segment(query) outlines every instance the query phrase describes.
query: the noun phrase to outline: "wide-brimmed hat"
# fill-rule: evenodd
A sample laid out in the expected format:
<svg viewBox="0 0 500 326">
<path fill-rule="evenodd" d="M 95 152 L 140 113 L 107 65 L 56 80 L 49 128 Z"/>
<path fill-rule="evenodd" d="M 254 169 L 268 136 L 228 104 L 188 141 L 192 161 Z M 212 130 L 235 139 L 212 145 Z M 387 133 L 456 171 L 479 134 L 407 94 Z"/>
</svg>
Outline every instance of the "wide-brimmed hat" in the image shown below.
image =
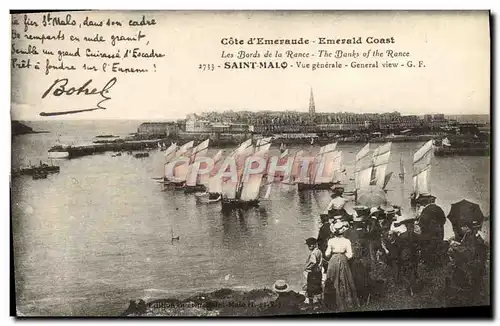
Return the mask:
<svg viewBox="0 0 500 326">
<path fill-rule="evenodd" d="M 421 193 L 416 199 L 416 203 L 422 205 L 426 205 L 435 201 L 436 197 L 432 195 L 429 193 Z"/>
<path fill-rule="evenodd" d="M 358 216 L 365 215 L 369 215 L 370 211 L 368 207 L 367 206 L 359 205 L 358 206 L 354 206 L 353 209 L 356 213 Z"/>
<path fill-rule="evenodd" d="M 373 207 L 371 208 L 370 209 L 370 213 L 368 214 L 372 215 L 380 212 L 380 211 L 378 207 Z"/>
<path fill-rule="evenodd" d="M 352 221 L 355 222 L 362 222 L 366 220 L 366 215 L 353 215 Z"/>
<path fill-rule="evenodd" d="M 311 245 L 316 245 L 317 243 L 317 242 L 316 238 L 310 237 L 308 238 L 307 238 L 305 242 L 306 244 L 306 245 L 310 246 Z"/>
<path fill-rule="evenodd" d="M 337 222 L 332 225 L 331 226 L 331 231 L 336 234 L 341 234 L 345 232 L 348 229 L 349 225 L 348 223 L 343 221 L 337 220 Z"/>
<path fill-rule="evenodd" d="M 391 205 L 387 206 L 381 207 L 386 215 L 391 214 L 395 214 L 396 212 L 396 211 L 393 206 L 389 206 Z"/>
<path fill-rule="evenodd" d="M 274 283 L 273 287 L 273 291 L 278 292 L 289 292 L 290 290 L 290 288 L 288 284 L 283 280 L 278 280 Z"/>
<path fill-rule="evenodd" d="M 333 194 L 338 196 L 342 195 L 345 189 L 343 189 L 345 188 L 337 185 L 334 185 L 331 189 L 333 192 Z"/>
</svg>

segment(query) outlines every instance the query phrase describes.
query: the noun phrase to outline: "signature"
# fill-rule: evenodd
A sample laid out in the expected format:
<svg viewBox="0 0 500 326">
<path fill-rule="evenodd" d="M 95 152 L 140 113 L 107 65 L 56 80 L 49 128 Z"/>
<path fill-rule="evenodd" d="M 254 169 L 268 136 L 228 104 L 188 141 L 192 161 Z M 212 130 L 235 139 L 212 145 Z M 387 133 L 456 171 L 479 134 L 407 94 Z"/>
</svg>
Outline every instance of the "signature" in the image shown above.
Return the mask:
<svg viewBox="0 0 500 326">
<path fill-rule="evenodd" d="M 82 95 L 87 96 L 96 95 L 100 95 L 101 99 L 97 104 L 95 108 L 73 110 L 58 112 L 41 112 L 39 116 L 50 116 L 70 114 L 99 110 L 103 110 L 107 109 L 101 105 L 112 98 L 107 95 L 112 87 L 116 84 L 117 78 L 113 76 L 100 90 L 91 86 L 92 79 L 89 80 L 81 86 L 77 88 L 73 87 L 68 87 L 69 80 L 67 78 L 57 79 L 51 84 L 41 97 L 43 99 L 49 96 L 59 97 L 64 95 L 67 96 Z"/>
</svg>

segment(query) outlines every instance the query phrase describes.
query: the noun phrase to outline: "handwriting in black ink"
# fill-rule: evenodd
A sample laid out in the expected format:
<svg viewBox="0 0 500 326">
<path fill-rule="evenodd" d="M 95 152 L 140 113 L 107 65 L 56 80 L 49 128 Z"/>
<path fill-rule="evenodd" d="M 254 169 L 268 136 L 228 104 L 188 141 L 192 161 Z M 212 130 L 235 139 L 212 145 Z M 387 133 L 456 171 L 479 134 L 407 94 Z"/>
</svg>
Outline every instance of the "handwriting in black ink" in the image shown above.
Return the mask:
<svg viewBox="0 0 500 326">
<path fill-rule="evenodd" d="M 41 98 L 44 99 L 49 95 L 57 97 L 65 95 L 64 96 L 84 95 L 85 96 L 100 95 L 101 99 L 97 104 L 95 108 L 73 110 L 58 112 L 41 112 L 40 116 L 51 116 L 77 113 L 98 110 L 103 110 L 107 109 L 101 105 L 112 98 L 107 95 L 111 89 L 117 82 L 117 78 L 114 77 L 108 81 L 100 90 L 91 86 L 92 79 L 89 80 L 81 86 L 77 88 L 73 87 L 68 87 L 69 80 L 66 78 L 60 79 L 56 79 L 42 95 Z"/>
</svg>

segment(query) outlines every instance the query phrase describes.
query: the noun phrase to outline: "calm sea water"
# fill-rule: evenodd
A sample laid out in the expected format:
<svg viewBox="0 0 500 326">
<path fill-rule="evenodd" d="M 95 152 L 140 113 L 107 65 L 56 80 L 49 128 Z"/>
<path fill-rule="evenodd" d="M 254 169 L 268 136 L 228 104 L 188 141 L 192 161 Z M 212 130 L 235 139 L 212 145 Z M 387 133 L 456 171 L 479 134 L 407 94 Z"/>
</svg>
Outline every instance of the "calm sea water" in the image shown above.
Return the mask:
<svg viewBox="0 0 500 326">
<path fill-rule="evenodd" d="M 327 191 L 299 195 L 293 187 L 273 186 L 271 200 L 260 207 L 241 214 L 222 215 L 219 205 L 196 205 L 193 195 L 176 192 L 166 192 L 151 178 L 161 176 L 163 153 L 151 151 L 149 158 L 137 159 L 125 154 L 120 157 L 113 157 L 109 153 L 58 162 L 62 171 L 39 181 L 23 176 L 12 180 L 12 215 L 17 307 L 22 313 L 34 315 L 117 315 L 126 308 L 130 299 L 167 297 L 223 287 L 269 287 L 278 279 L 284 279 L 297 289 L 301 286 L 303 264 L 308 254 L 304 239 L 316 235 L 319 229 L 319 213 L 323 211 L 329 200 Z M 59 139 L 61 143 L 86 143 L 99 134 L 125 135 L 136 131 L 139 121 L 64 121 L 60 122 L 29 122 L 35 130 L 47 130 L 51 133 L 18 136 L 13 139 L 12 163 L 14 168 L 30 162 L 47 161 L 47 150 Z M 451 204 L 464 198 L 479 204 L 486 217 L 490 214 L 489 157 L 435 158 L 432 170 L 432 189 L 440 206 L 448 213 Z M 394 143 L 389 170 L 395 173 L 389 184 L 388 196 L 393 203 L 408 206 L 407 198 L 411 188 L 411 181 L 408 177 L 403 188 L 398 177 L 400 156 L 404 158 L 406 170 L 410 172 L 412 155 L 422 143 Z M 349 172 L 356 153 L 363 144 L 338 145 L 344 154 L 344 161 Z M 171 234 L 181 237 L 179 242 L 171 243 Z M 485 238 L 489 237 L 489 226 L 484 224 Z M 447 221 L 446 236 L 450 236 L 452 231 Z M 319 148 L 304 147 L 314 152 Z M 300 149 L 291 147 L 291 152 Z"/>
</svg>

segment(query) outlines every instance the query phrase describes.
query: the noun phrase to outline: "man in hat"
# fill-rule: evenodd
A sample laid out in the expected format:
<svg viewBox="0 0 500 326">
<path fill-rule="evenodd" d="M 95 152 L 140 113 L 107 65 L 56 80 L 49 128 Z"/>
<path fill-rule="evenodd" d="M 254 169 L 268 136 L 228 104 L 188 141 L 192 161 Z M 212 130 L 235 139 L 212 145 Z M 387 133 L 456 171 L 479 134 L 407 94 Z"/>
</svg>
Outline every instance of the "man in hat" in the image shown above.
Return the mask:
<svg viewBox="0 0 500 326">
<path fill-rule="evenodd" d="M 317 247 L 317 240 L 311 237 L 306 240 L 306 244 L 310 251 L 310 253 L 306 261 L 305 270 L 307 283 L 306 286 L 306 293 L 310 304 L 313 304 L 314 302 L 319 300 L 319 297 L 322 293 L 322 264 L 323 256 L 321 252 Z"/>
<path fill-rule="evenodd" d="M 273 302 L 269 308 L 265 310 L 264 315 L 295 315 L 301 313 L 301 306 L 304 302 L 305 298 L 304 296 L 296 292 L 291 290 L 290 286 L 283 280 L 278 280 L 273 284 L 272 290 L 278 295 L 277 299 Z"/>
<path fill-rule="evenodd" d="M 421 194 L 417 199 L 417 210 L 419 213 L 418 223 L 421 231 L 420 240 L 421 238 L 421 253 L 424 263 L 431 267 L 436 267 L 437 263 L 442 262 L 445 256 L 444 251 L 444 225 L 446 221 L 446 217 L 442 208 L 435 204 L 436 197 L 429 194 Z"/>
</svg>

